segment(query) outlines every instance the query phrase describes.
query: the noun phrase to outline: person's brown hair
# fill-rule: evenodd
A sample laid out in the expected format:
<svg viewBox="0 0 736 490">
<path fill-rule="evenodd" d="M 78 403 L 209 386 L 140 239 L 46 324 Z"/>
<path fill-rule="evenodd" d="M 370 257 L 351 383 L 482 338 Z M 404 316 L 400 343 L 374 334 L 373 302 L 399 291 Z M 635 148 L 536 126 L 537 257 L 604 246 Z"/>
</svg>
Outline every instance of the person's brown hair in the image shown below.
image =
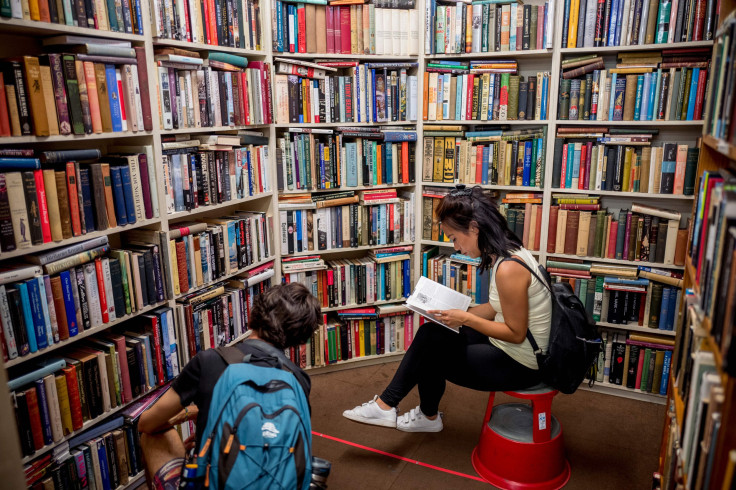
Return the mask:
<svg viewBox="0 0 736 490">
<path fill-rule="evenodd" d="M 505 218 L 500 212 L 496 204 L 484 190 L 479 186 L 467 188 L 463 185 L 459 185 L 441 200 L 436 212 L 436 217 L 441 223 L 463 231 L 468 231 L 473 221 L 477 226 L 479 231 L 478 238 L 478 246 L 481 253 L 481 270 L 486 270 L 490 268 L 495 257 L 508 257 L 514 251 L 522 247 L 522 242 L 510 229 Z"/>
<path fill-rule="evenodd" d="M 258 335 L 262 339 L 281 349 L 300 345 L 305 343 L 322 322 L 321 308 L 318 301 L 305 286 L 299 283 L 289 283 L 289 284 L 273 286 L 266 290 L 255 298 L 251 312 L 249 325 Z"/>
</svg>

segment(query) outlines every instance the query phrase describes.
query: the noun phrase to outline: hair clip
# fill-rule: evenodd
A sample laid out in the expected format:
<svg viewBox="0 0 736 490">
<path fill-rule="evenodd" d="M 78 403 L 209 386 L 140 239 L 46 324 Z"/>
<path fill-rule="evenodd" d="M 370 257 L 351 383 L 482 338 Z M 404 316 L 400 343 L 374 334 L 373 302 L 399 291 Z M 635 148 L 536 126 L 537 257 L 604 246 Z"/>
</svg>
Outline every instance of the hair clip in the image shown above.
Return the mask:
<svg viewBox="0 0 736 490">
<path fill-rule="evenodd" d="M 455 197 L 472 196 L 472 188 L 467 188 L 465 184 L 456 184 L 455 188 L 449 193 L 450 196 Z"/>
</svg>

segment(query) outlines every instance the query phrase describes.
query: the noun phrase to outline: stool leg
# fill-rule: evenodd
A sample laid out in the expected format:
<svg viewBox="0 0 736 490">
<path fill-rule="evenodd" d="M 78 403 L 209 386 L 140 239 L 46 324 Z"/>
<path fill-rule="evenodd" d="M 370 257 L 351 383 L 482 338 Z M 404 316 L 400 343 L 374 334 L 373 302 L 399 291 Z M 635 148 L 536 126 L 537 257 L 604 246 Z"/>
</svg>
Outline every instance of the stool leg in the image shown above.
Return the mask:
<svg viewBox="0 0 736 490">
<path fill-rule="evenodd" d="M 552 397 L 546 397 L 532 401 L 533 419 L 533 440 L 535 443 L 546 442 L 551 439 L 551 411 Z"/>
<path fill-rule="evenodd" d="M 487 406 L 484 417 L 483 422 L 484 425 L 488 423 L 491 417 L 492 412 L 494 403 L 495 396 L 495 392 L 490 392 Z"/>
</svg>

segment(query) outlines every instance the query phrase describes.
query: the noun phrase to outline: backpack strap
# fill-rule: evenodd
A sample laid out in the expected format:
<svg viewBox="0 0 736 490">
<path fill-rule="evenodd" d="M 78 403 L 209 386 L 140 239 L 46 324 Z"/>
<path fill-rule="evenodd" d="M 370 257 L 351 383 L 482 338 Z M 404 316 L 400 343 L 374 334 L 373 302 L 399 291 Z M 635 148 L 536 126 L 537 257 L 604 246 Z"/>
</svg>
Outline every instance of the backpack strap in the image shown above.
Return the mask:
<svg viewBox="0 0 736 490">
<path fill-rule="evenodd" d="M 507 258 L 502 258 L 499 264 L 504 261 L 509 260 L 517 263 L 521 265 L 529 271 L 533 275 L 549 290 L 550 294 L 552 294 L 552 290 L 547 280 L 544 279 L 538 274 L 525 262 L 514 257 L 505 257 Z M 527 327 L 526 337 L 529 341 L 533 349 L 535 355 L 540 355 L 544 353 L 539 347 L 530 330 Z M 540 268 L 544 267 L 540 263 Z"/>
<path fill-rule="evenodd" d="M 236 346 L 219 346 L 215 350 L 225 362 L 228 365 L 237 364 L 245 361 L 245 356 Z"/>
<path fill-rule="evenodd" d="M 274 346 L 260 339 L 247 339 L 242 342 L 246 342 L 250 345 L 263 353 L 263 355 L 243 354 L 241 350 L 234 346 L 220 346 L 215 349 L 220 356 L 228 365 L 246 362 L 251 362 L 251 359 L 270 359 L 274 360 L 277 368 L 296 374 L 295 367 L 292 362 L 287 359 L 283 352 Z"/>
</svg>

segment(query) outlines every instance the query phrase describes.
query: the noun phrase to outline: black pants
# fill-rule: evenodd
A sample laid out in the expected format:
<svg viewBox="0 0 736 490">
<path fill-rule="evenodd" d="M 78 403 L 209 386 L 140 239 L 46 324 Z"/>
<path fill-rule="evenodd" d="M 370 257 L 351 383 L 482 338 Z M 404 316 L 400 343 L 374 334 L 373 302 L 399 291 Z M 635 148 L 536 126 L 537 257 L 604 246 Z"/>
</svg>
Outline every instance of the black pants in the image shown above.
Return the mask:
<svg viewBox="0 0 736 490">
<path fill-rule="evenodd" d="M 462 326 L 459 333 L 455 333 L 444 327 L 435 323 L 427 323 L 420 327 L 392 380 L 380 397 L 389 406 L 396 407 L 415 385 L 418 385 L 421 412 L 428 416 L 432 416 L 438 413 L 439 403 L 444 393 L 446 381 L 465 387 L 481 391 L 501 391 L 526 388 L 541 382 L 539 371 L 531 369 L 517 362 L 491 343 L 487 337 L 468 327 Z"/>
</svg>

